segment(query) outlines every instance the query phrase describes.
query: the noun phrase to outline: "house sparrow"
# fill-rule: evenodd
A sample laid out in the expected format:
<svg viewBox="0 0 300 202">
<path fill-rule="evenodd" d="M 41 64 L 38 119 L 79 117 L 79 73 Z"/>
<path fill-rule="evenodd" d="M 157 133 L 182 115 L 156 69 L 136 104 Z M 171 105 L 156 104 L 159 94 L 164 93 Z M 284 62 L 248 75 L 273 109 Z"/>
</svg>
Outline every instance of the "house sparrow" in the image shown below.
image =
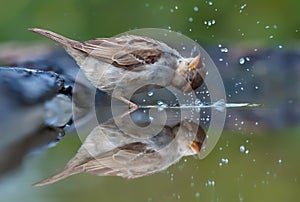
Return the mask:
<svg viewBox="0 0 300 202">
<path fill-rule="evenodd" d="M 33 28 L 30 31 L 40 34 L 56 42 L 64 48 L 76 61 L 85 74 L 89 81 L 96 87 L 127 103 L 133 110 L 137 109 L 137 105 L 128 100 L 136 90 L 145 91 L 148 86 L 156 86 L 163 87 L 172 86 L 184 92 L 190 92 L 198 88 L 203 82 L 206 73 L 206 69 L 199 54 L 194 58 L 184 58 L 180 53 L 163 42 L 146 37 L 131 35 L 124 35 L 119 37 L 105 38 L 99 38 L 82 42 L 72 40 L 48 30 Z"/>
<path fill-rule="evenodd" d="M 149 175 L 166 169 L 173 164 L 177 162 L 184 156 L 199 154 L 204 141 L 206 137 L 205 131 L 197 124 L 188 120 L 184 120 L 173 127 L 166 126 L 157 134 L 150 138 L 143 139 L 139 138 L 135 138 L 119 129 L 114 120 L 112 119 L 93 129 L 75 155 L 59 173 L 49 178 L 35 184 L 35 186 L 41 186 L 53 183 L 75 174 L 84 172 L 100 176 L 118 176 L 130 179 Z"/>
</svg>

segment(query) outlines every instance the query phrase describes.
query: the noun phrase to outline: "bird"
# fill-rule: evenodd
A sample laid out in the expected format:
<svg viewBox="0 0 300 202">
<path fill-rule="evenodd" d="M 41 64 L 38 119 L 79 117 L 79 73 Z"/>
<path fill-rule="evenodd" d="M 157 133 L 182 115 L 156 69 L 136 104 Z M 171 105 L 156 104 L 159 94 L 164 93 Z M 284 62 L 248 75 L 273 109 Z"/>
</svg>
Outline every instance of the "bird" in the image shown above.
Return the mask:
<svg viewBox="0 0 300 202">
<path fill-rule="evenodd" d="M 37 28 L 29 28 L 30 31 L 46 37 L 52 40 L 65 49 L 75 60 L 89 81 L 97 88 L 128 104 L 131 113 L 139 107 L 129 99 L 134 92 L 143 92 L 153 86 L 161 88 L 171 86 L 185 93 L 190 92 L 201 86 L 207 73 L 206 67 L 202 60 L 200 54 L 195 57 L 185 58 L 176 50 L 165 43 L 148 37 L 126 34 L 119 36 L 108 38 L 98 38 L 81 42 L 67 38 L 63 36 L 48 30 Z"/>
<path fill-rule="evenodd" d="M 148 138 L 139 138 L 123 131 L 119 127 L 113 118 L 94 128 L 85 140 L 75 155 L 60 172 L 51 177 L 34 184 L 36 186 L 42 186 L 54 183 L 70 176 L 81 173 L 87 173 L 99 176 L 117 176 L 130 179 L 137 178 L 159 172 L 178 162 L 182 157 L 199 154 L 202 148 L 205 144 L 206 134 L 204 129 L 198 124 L 190 120 L 183 120 L 173 126 L 169 126 L 165 125 L 160 132 Z"/>
</svg>

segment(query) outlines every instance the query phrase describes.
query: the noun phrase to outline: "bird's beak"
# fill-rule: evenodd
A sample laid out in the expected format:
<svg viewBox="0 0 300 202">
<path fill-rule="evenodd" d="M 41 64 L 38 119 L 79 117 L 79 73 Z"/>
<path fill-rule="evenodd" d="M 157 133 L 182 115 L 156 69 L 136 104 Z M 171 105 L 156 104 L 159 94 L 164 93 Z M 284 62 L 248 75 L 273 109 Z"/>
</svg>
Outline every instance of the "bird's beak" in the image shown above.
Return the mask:
<svg viewBox="0 0 300 202">
<path fill-rule="evenodd" d="M 199 143 L 195 141 L 193 141 L 190 145 L 191 150 L 194 152 L 196 153 L 194 154 L 198 154 L 200 152 L 201 148 L 200 146 L 199 148 Z"/>
<path fill-rule="evenodd" d="M 197 68 L 202 62 L 200 55 L 198 55 L 194 58 L 193 58 L 189 65 L 189 69 L 190 71 L 194 70 L 198 69 Z"/>
</svg>

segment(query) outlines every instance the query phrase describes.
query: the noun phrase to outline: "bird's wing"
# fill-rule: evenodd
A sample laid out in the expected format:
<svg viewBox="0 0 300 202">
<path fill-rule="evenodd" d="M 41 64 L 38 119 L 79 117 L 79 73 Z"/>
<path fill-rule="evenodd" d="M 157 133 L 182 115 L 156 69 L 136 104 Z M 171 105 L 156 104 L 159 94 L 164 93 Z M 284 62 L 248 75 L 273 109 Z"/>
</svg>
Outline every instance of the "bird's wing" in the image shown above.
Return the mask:
<svg viewBox="0 0 300 202">
<path fill-rule="evenodd" d="M 136 36 L 132 35 L 126 35 L 121 37 L 111 38 L 98 38 L 93 40 L 89 40 L 81 43 L 77 43 L 73 44 L 73 48 L 81 51 L 90 55 L 91 56 L 101 60 L 108 63 L 113 64 L 118 67 L 129 69 L 134 69 L 139 66 L 145 64 L 153 64 L 162 56 L 163 50 L 159 48 L 168 45 L 161 46 L 162 43 L 149 38 Z"/>
<path fill-rule="evenodd" d="M 91 173 L 100 176 L 120 176 L 128 178 L 134 178 L 139 177 L 150 174 L 158 170 L 161 162 L 162 158 L 159 153 L 153 150 L 147 150 L 147 145 L 139 142 L 135 142 L 118 148 L 114 150 L 100 156 L 82 165 L 85 172 Z"/>
</svg>

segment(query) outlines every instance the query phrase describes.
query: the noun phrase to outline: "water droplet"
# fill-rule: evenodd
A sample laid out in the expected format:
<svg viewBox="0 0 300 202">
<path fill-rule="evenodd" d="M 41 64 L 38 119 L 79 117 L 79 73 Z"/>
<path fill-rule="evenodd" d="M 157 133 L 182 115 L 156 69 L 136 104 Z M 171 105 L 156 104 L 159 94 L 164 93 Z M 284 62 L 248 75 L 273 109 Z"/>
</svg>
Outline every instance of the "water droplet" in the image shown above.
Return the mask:
<svg viewBox="0 0 300 202">
<path fill-rule="evenodd" d="M 223 53 L 227 53 L 228 52 L 228 48 L 222 48 L 219 50 Z"/>
<path fill-rule="evenodd" d="M 278 48 L 281 49 L 284 47 L 281 45 L 279 45 Z"/>
<path fill-rule="evenodd" d="M 189 17 L 188 20 L 189 22 L 193 22 L 193 18 L 191 17 Z"/>
<path fill-rule="evenodd" d="M 245 151 L 245 146 L 241 145 L 240 148 L 240 152 L 244 153 Z"/>
<path fill-rule="evenodd" d="M 154 94 L 154 92 L 152 91 L 148 91 L 147 94 L 149 97 L 153 96 Z"/>
<path fill-rule="evenodd" d="M 204 21 L 204 24 L 207 25 L 209 26 L 207 27 L 209 27 L 215 24 L 217 22 L 214 20 L 209 21 L 211 20 L 207 21 Z"/>
<path fill-rule="evenodd" d="M 222 158 L 221 161 L 222 163 L 226 164 L 230 163 L 229 162 L 228 158 Z"/>
<path fill-rule="evenodd" d="M 241 65 L 245 63 L 245 59 L 244 58 L 240 58 L 239 61 L 239 62 Z"/>
<path fill-rule="evenodd" d="M 196 106 L 197 105 L 201 104 L 201 100 L 197 98 L 195 101 Z"/>
<path fill-rule="evenodd" d="M 257 86 L 255 86 L 255 89 L 258 90 L 260 88 Z"/>
<path fill-rule="evenodd" d="M 279 159 L 278 162 L 280 165 L 282 163 L 282 159 Z"/>
<path fill-rule="evenodd" d="M 175 8 L 177 11 L 179 7 L 177 6 L 175 6 Z"/>
<path fill-rule="evenodd" d="M 247 5 L 248 4 L 243 4 L 240 8 L 239 12 L 242 13 L 243 12 L 243 8 L 244 10 L 245 8 Z"/>
<path fill-rule="evenodd" d="M 196 192 L 195 195 L 196 198 L 199 198 L 200 196 L 200 192 Z"/>
<path fill-rule="evenodd" d="M 196 12 L 200 11 L 198 10 L 200 9 L 196 6 L 192 9 Z"/>
<path fill-rule="evenodd" d="M 161 106 L 162 105 L 165 103 L 162 101 L 157 101 L 157 104 Z"/>
<path fill-rule="evenodd" d="M 210 1 L 209 0 L 208 5 L 212 6 L 213 4 L 214 3 Z"/>
<path fill-rule="evenodd" d="M 157 104 L 159 105 L 158 110 L 159 112 L 164 110 L 164 109 L 168 107 L 168 105 L 162 101 L 158 101 Z"/>
<path fill-rule="evenodd" d="M 215 186 L 215 181 L 213 180 L 208 180 L 208 185 L 211 186 Z"/>
</svg>

